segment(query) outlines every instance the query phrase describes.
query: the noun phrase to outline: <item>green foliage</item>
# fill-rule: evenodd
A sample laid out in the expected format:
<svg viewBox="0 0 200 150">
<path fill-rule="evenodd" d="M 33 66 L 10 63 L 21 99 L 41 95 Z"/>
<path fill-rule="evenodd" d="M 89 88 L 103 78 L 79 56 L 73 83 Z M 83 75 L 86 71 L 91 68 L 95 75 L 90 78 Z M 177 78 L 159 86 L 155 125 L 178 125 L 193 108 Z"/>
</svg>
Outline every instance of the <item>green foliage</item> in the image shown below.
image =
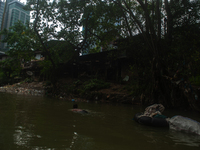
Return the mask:
<svg viewBox="0 0 200 150">
<path fill-rule="evenodd" d="M 46 77 L 46 79 L 49 79 L 54 78 L 53 73 L 55 72 L 52 72 L 52 63 L 48 60 L 44 60 L 40 62 L 39 63 L 41 67 L 42 65 L 42 69 L 40 73 L 42 74 L 40 75 L 44 75 L 42 76 Z"/>
<path fill-rule="evenodd" d="M 10 27 L 9 30 L 5 29 L 1 32 L 0 31 L 0 35 L 4 35 L 5 37 L 2 42 L 6 42 L 10 50 L 5 53 L 9 56 L 8 57 L 7 59 L 0 62 L 0 65 L 5 76 L 8 78 L 12 77 L 12 79 L 15 75 L 19 75 L 22 68 L 22 64 L 26 62 L 31 60 L 33 57 L 33 51 L 36 45 L 34 38 L 34 34 L 30 28 L 24 25 L 19 21 L 17 22 L 15 22 L 14 26 Z"/>
<path fill-rule="evenodd" d="M 80 24 L 80 13 L 70 10 L 76 9 L 75 5 L 70 5 L 71 1 L 66 1 L 62 0 L 58 1 L 54 0 L 52 1 L 46 0 L 40 1 L 42 0 L 28 0 L 25 8 L 32 12 L 32 19 L 36 19 L 32 25 L 42 47 L 41 50 L 46 54 L 45 58 L 46 60 L 40 64 L 43 68 L 41 73 L 48 79 L 52 81 L 53 85 L 56 85 L 57 73 L 59 69 L 59 63 L 67 63 L 74 55 L 75 50 L 77 47 L 73 46 L 78 44 L 80 40 L 81 34 L 78 28 L 74 26 L 78 23 Z"/>
<path fill-rule="evenodd" d="M 102 80 L 95 79 L 91 79 L 91 80 L 85 82 L 84 85 L 84 90 L 87 91 L 91 91 L 103 89 L 111 87 L 110 86 L 110 84 Z"/>
<path fill-rule="evenodd" d="M 3 75 L 2 68 L 0 68 L 0 79 Z"/>
<path fill-rule="evenodd" d="M 74 82 L 74 86 L 76 87 L 80 85 L 81 85 L 81 81 L 79 80 L 78 80 Z"/>
<path fill-rule="evenodd" d="M 174 72 L 178 70 L 182 70 L 182 74 L 192 74 L 192 76 L 196 76 L 196 74 L 200 74 L 200 68 L 199 70 L 200 61 L 199 52 L 200 40 L 199 35 L 200 33 L 199 24 L 194 23 L 196 24 L 178 27 L 174 29 L 174 35 L 173 33 L 174 39 L 173 37 L 174 42 L 172 44 L 172 48 L 170 52 L 169 50 L 168 57 L 168 66 L 170 66 L 172 72 L 172 69 Z"/>
<path fill-rule="evenodd" d="M 17 71 L 16 73 L 16 69 L 15 71 L 11 70 L 7 69 L 9 68 L 2 68 L 4 67 L 0 68 L 0 86 L 2 84 L 3 85 L 8 84 L 12 84 L 18 81 L 15 79 L 15 77 L 19 75 Z M 1 64 L 3 62 L 0 62 L 0 66 Z"/>
<path fill-rule="evenodd" d="M 108 1 L 97 0 L 87 1 L 78 1 L 72 0 L 68 1 L 64 0 L 55 1 L 57 0 L 50 1 L 46 0 L 40 1 L 42 0 L 27 0 L 27 4 L 25 8 L 32 12 L 32 19 L 35 19 L 34 25 L 37 30 L 39 35 L 44 43 L 53 38 L 57 40 L 63 40 L 75 46 L 78 51 L 82 50 L 83 51 L 88 48 L 92 45 L 96 45 L 96 42 L 99 42 L 101 47 L 102 46 L 106 47 L 110 41 L 113 41 L 120 33 L 120 29 L 121 29 L 120 25 L 116 26 L 115 23 L 120 21 L 119 16 L 113 14 L 118 14 L 118 6 L 113 5 L 112 1 L 109 5 Z M 84 30 L 81 32 L 81 28 Z"/>
<path fill-rule="evenodd" d="M 15 74 L 19 74 L 21 70 L 21 65 L 18 60 L 17 62 L 16 59 L 8 58 L 7 59 L 0 62 L 0 66 L 3 68 L 1 69 L 3 73 L 5 76 L 5 77 L 9 78 L 14 77 Z"/>
<path fill-rule="evenodd" d="M 152 1 L 136 0 L 132 1 L 122 0 L 98 0 L 82 1 L 72 0 L 68 1 L 64 0 L 54 1 L 42 0 L 28 0 L 27 6 L 33 13 L 33 18 L 37 18 L 35 21 L 35 26 L 44 44 L 51 39 L 62 40 L 66 42 L 63 46 L 59 45 L 50 47 L 47 52 L 51 55 L 56 67 L 60 62 L 65 63 L 73 56 L 73 50 L 76 49 L 79 55 L 80 50 L 87 50 L 91 52 L 98 52 L 101 46 L 108 49 L 108 43 L 118 38 L 126 38 L 128 42 L 118 42 L 119 49 L 128 49 L 130 53 L 126 53 L 133 60 L 134 66 L 131 68 L 137 70 L 138 78 L 136 84 L 132 84 L 132 93 L 137 94 L 144 91 L 145 87 L 148 87 L 149 93 L 157 90 L 156 87 L 162 87 L 162 94 L 166 96 L 170 95 L 170 89 L 166 90 L 169 86 L 162 82 L 162 75 L 173 77 L 177 70 L 181 70 L 181 76 L 194 76 L 193 82 L 197 82 L 196 78 L 200 73 L 199 65 L 200 65 L 199 53 L 200 41 L 199 35 L 200 33 L 198 20 L 200 19 L 199 11 L 200 9 L 200 1 L 171 1 L 167 0 L 163 1 Z M 105 87 L 99 82 L 94 79 L 89 82 L 84 83 L 84 90 L 97 90 Z M 43 64 L 44 68 L 42 73 L 52 76 L 52 64 L 46 60 Z M 109 59 L 117 58 L 117 52 L 114 56 Z M 55 31 L 58 26 L 60 27 L 60 31 Z M 83 32 L 79 31 L 83 26 Z M 131 73 L 135 71 L 130 69 Z M 139 32 L 138 36 L 134 35 Z M 168 94 L 164 92 L 169 91 Z"/>
<path fill-rule="evenodd" d="M 19 60 L 23 58 L 26 62 L 26 60 L 30 60 L 33 55 L 33 50 L 35 50 L 37 46 L 36 39 L 35 40 L 35 35 L 32 30 L 27 26 L 29 25 L 25 25 L 24 25 L 21 21 L 15 22 L 14 26 L 10 27 L 9 30 L 5 29 L 0 33 L 0 34 L 5 36 L 5 37 L 2 42 L 6 42 L 9 49 L 8 54 L 12 57 L 17 56 Z"/>
<path fill-rule="evenodd" d="M 33 79 L 29 77 L 30 78 L 26 78 L 22 83 L 29 83 L 33 82 Z"/>
<path fill-rule="evenodd" d="M 69 95 L 73 94 L 78 95 L 81 97 L 87 98 L 91 97 L 89 98 L 94 98 L 94 96 L 100 95 L 102 95 L 97 93 L 99 92 L 95 92 L 102 89 L 110 88 L 110 84 L 102 80 L 94 79 L 90 79 L 92 80 L 88 80 L 84 82 L 83 82 L 80 80 L 74 81 L 73 84 L 71 84 L 63 85 L 62 89 L 63 89 L 65 93 Z"/>
<path fill-rule="evenodd" d="M 95 53 L 101 52 L 101 45 L 99 41 L 95 41 L 95 45 L 94 48 L 90 48 L 88 53 L 90 54 Z"/>
<path fill-rule="evenodd" d="M 1 67 L 0 70 L 0 79 L 1 81 L 4 77 L 4 74 Z"/>
<path fill-rule="evenodd" d="M 200 75 L 196 76 L 195 77 L 193 76 L 189 78 L 189 79 L 191 83 L 192 84 L 198 86 L 200 86 Z"/>
<path fill-rule="evenodd" d="M 118 10 L 118 7 L 112 4 L 114 3 L 111 2 L 98 0 L 94 0 L 90 2 L 85 2 L 84 11 L 82 19 L 82 24 L 84 28 L 83 32 L 84 38 L 86 38 L 87 43 L 86 41 L 87 48 L 92 49 L 93 49 L 93 51 L 95 46 L 96 48 L 95 50 L 99 50 L 99 47 L 104 47 L 104 49 L 107 49 L 110 42 L 115 40 L 116 38 L 120 36 L 121 28 Z M 96 3 L 95 4 L 95 5 L 92 4 Z M 92 47 L 90 46 L 93 45 Z"/>
<path fill-rule="evenodd" d="M 68 42 L 66 41 L 65 41 L 52 40 L 47 42 L 47 47 L 50 52 L 50 55 L 51 53 L 53 59 L 56 64 L 62 63 L 66 63 L 70 60 L 71 60 L 74 55 L 75 51 L 74 50 L 74 46 Z"/>
</svg>

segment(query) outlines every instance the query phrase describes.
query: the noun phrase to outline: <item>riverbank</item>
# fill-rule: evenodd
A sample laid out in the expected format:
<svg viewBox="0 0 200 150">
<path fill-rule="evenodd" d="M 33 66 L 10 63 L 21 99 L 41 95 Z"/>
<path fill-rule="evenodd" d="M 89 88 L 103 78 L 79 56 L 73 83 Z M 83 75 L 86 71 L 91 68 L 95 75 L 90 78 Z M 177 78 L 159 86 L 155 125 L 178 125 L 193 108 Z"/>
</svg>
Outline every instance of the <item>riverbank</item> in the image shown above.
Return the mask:
<svg viewBox="0 0 200 150">
<path fill-rule="evenodd" d="M 108 84 L 109 86 L 105 88 L 96 89 L 94 88 L 95 84 L 97 84 L 89 80 L 83 81 L 75 79 L 67 78 L 64 79 L 60 79 L 57 84 L 55 89 L 53 90 L 52 86 L 48 81 L 38 82 L 36 81 L 28 83 L 23 81 L 12 85 L 8 85 L 2 86 L 0 88 L 0 92 L 5 92 L 9 93 L 27 95 L 48 96 L 69 101 L 73 100 L 78 101 L 92 101 L 107 102 L 105 103 L 112 102 L 122 103 L 135 104 L 140 104 L 140 101 L 135 99 L 134 97 L 130 95 L 126 89 L 126 85 L 124 84 L 113 83 L 109 82 L 103 83 L 101 84 Z M 87 87 L 91 86 L 92 85 L 91 89 Z M 95 85 L 97 86 L 101 86 L 103 85 Z"/>
<path fill-rule="evenodd" d="M 22 82 L 18 82 L 20 83 L 16 83 L 12 85 L 8 85 L 2 86 L 0 88 L 0 92 L 3 92 L 12 93 L 26 95 L 44 96 L 45 94 L 45 89 L 43 85 L 43 82 L 36 82 L 28 83 L 24 82 L 24 83 Z"/>
<path fill-rule="evenodd" d="M 47 96 L 68 101 L 73 101 L 71 100 L 87 102 L 89 101 L 91 102 L 116 103 L 123 103 L 133 105 L 144 105 L 144 100 L 149 101 L 146 105 L 152 104 L 149 98 L 143 94 L 137 95 L 138 93 L 134 91 L 132 86 L 128 82 L 118 83 L 100 80 L 96 79 L 91 79 L 63 78 L 58 80 L 54 88 L 51 82 L 49 81 L 30 80 L 26 80 L 10 85 L 0 86 L 0 92 L 4 92 L 18 94 L 26 95 Z M 181 85 L 178 92 L 176 91 L 177 96 L 179 93 L 179 98 L 173 100 L 172 108 L 167 106 L 165 107 L 176 109 L 182 109 L 186 110 L 186 109 L 198 111 L 200 112 L 200 105 L 199 96 L 200 98 L 199 87 L 194 86 L 192 91 L 187 88 L 183 88 L 183 90 Z M 184 97 L 185 101 L 188 105 L 183 107 L 181 103 Z M 162 98 L 158 103 L 167 104 L 164 102 Z M 182 94 L 180 90 L 184 91 Z"/>
</svg>

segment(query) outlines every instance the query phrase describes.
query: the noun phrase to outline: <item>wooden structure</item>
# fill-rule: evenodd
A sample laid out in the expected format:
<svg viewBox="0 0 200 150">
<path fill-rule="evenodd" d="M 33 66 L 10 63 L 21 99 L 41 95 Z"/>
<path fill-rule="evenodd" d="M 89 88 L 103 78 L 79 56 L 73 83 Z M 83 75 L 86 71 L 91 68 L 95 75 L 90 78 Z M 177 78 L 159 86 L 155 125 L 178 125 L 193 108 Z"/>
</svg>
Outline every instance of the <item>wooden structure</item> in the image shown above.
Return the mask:
<svg viewBox="0 0 200 150">
<path fill-rule="evenodd" d="M 128 57 L 127 52 L 126 50 L 109 50 L 111 51 L 107 51 L 96 53 L 80 56 L 77 60 L 73 62 L 71 68 L 67 68 L 64 70 L 70 70 L 70 72 L 72 72 L 73 77 L 96 77 L 101 78 L 105 80 L 116 81 L 120 81 L 127 76 L 129 76 L 130 75 L 129 68 L 130 70 L 129 65 L 133 63 L 132 59 Z M 68 67 L 70 66 L 69 64 Z"/>
</svg>

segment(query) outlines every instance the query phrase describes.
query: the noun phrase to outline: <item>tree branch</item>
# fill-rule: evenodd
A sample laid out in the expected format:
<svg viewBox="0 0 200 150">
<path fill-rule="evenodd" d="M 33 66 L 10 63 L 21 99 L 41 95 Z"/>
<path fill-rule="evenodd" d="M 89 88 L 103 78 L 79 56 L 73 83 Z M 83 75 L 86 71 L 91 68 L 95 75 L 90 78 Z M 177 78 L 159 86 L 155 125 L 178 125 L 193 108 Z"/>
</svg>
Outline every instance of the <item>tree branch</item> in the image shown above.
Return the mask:
<svg viewBox="0 0 200 150">
<path fill-rule="evenodd" d="M 49 52 L 42 39 L 39 33 L 38 34 L 37 25 L 39 13 L 39 6 L 40 0 L 37 0 L 36 13 L 36 18 L 34 22 L 34 30 L 36 33 L 39 39 L 40 43 L 41 43 L 43 48 L 45 52 L 48 56 L 50 61 L 51 61 L 52 64 L 54 69 L 55 69 L 55 64 L 52 58 L 50 53 Z"/>
</svg>

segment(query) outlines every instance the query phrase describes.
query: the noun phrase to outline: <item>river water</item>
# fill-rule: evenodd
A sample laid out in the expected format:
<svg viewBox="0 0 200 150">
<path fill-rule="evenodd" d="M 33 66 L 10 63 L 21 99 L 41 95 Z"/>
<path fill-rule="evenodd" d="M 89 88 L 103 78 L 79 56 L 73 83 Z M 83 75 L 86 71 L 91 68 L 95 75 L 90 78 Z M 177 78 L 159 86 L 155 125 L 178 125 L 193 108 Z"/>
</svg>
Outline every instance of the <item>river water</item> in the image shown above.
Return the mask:
<svg viewBox="0 0 200 150">
<path fill-rule="evenodd" d="M 144 108 L 140 106 L 134 106 L 118 104 L 110 104 L 90 102 L 77 102 L 80 108 L 86 109 L 91 112 L 87 114 L 79 114 L 70 111 L 74 102 L 54 99 L 50 98 L 34 96 L 13 95 L 13 94 L 0 93 L 0 150 L 78 150 L 144 150 L 200 150 L 200 136 L 174 131 L 164 128 L 159 128 L 140 125 L 132 119 L 135 113 L 144 111 Z M 177 115 L 182 115 L 196 120 L 200 122 L 200 113 L 181 111 L 175 111 L 165 110 L 164 114 L 170 116 Z"/>
</svg>

